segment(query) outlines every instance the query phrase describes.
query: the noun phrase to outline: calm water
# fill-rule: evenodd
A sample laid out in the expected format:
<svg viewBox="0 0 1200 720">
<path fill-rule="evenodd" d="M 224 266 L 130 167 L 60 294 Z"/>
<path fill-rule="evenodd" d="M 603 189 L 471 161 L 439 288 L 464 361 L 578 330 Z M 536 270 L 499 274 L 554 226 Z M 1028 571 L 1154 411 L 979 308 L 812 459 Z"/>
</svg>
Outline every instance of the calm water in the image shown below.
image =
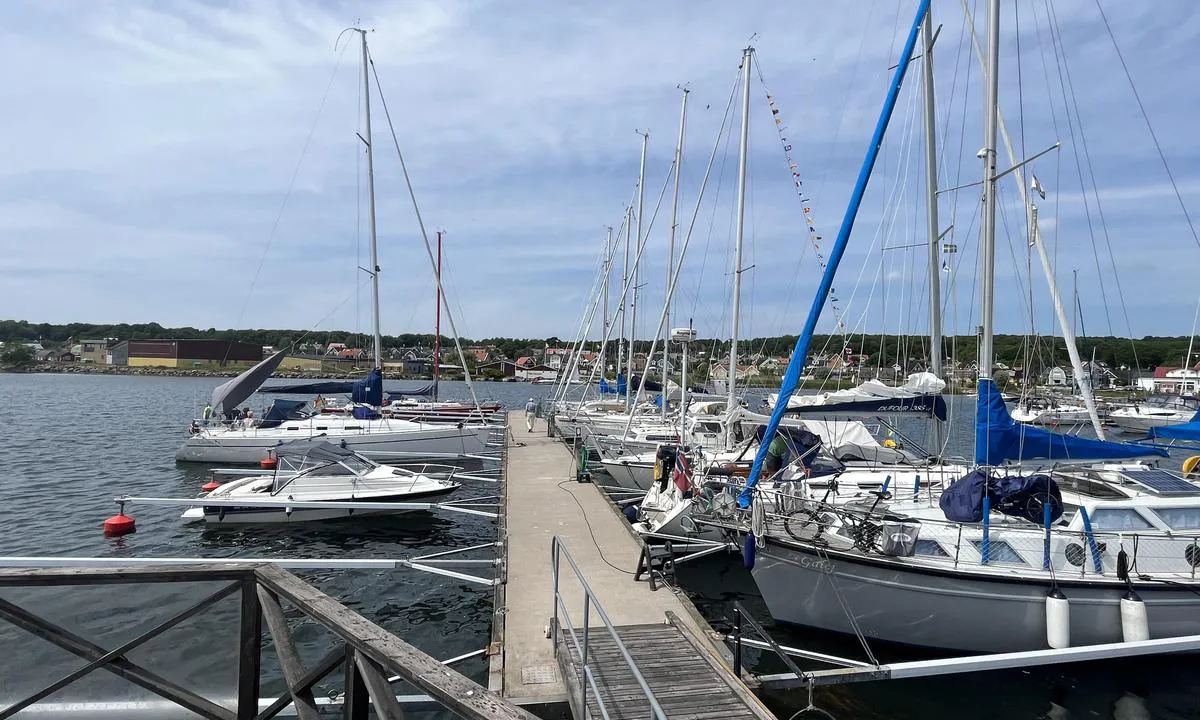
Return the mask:
<svg viewBox="0 0 1200 720">
<path fill-rule="evenodd" d="M 173 456 L 189 418 L 220 379 L 61 375 L 0 375 L 0 555 L 65 555 L 111 557 L 326 557 L 400 558 L 494 541 L 495 522 L 483 518 L 425 514 L 275 529 L 214 530 L 180 523 L 178 509 L 144 506 L 132 508 L 139 532 L 119 540 L 104 539 L 100 524 L 116 510 L 111 498 L 121 494 L 180 497 L 194 494 L 206 479 L 207 467 L 175 463 Z M 845 718 L 1185 718 L 1200 717 L 1200 662 L 1191 656 L 851 686 L 817 693 L 817 704 Z M 435 657 L 445 658 L 477 650 L 488 643 L 492 608 L 489 588 L 410 570 L 330 571 L 300 573 L 308 581 Z M 108 648 L 134 637 L 217 587 L 128 586 L 4 591 L 2 597 L 30 608 Z M 171 679 L 217 698 L 231 695 L 235 682 L 236 601 L 227 600 L 131 654 Z M 726 625 L 735 599 L 744 602 L 761 621 L 769 616 L 738 556 L 680 566 L 680 580 L 699 607 L 719 627 Z M 34 690 L 83 663 L 67 653 L 0 623 L 0 702 Z M 54 702 L 94 699 L 147 699 L 148 695 L 108 673 L 95 673 L 50 699 Z M 549 385 L 479 383 L 481 399 L 496 399 L 513 408 L 549 393 Z M 857 648 L 843 638 L 789 628 L 774 629 L 779 641 L 849 655 Z M 296 636 L 303 656 L 314 659 L 329 647 L 323 632 L 308 624 Z M 771 705 L 784 718 L 806 705 L 806 698 L 792 693 L 768 698 Z M 950 451 L 968 455 L 971 439 L 968 422 L 956 422 Z M 485 662 L 476 658 L 457 667 L 476 681 L 485 681 Z M 284 690 L 273 668 L 266 668 L 263 695 Z M 493 494 L 494 486 L 479 483 L 460 490 L 461 497 Z M 445 397 L 466 397 L 462 383 L 443 383 Z M 972 399 L 952 397 L 952 411 L 970 412 Z M 340 680 L 333 678 L 318 686 L 318 696 L 339 690 Z M 915 425 L 903 429 L 920 443 L 925 433 Z M 763 670 L 780 670 L 764 658 Z"/>
</svg>

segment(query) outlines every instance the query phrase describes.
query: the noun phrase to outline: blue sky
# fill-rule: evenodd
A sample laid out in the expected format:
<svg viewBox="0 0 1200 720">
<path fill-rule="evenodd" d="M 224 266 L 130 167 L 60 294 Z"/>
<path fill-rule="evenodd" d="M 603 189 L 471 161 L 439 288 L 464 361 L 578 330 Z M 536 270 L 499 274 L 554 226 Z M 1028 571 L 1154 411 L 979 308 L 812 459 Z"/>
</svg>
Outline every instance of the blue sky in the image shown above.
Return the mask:
<svg viewBox="0 0 1200 720">
<path fill-rule="evenodd" d="M 150 322 L 201 327 L 369 328 L 365 212 L 357 43 L 334 45 L 340 31 L 357 20 L 364 26 L 428 228 L 446 230 L 447 283 L 460 332 L 468 336 L 574 336 L 595 278 L 607 225 L 619 225 L 637 182 L 639 129 L 650 131 L 646 221 L 667 178 L 676 140 L 681 82 L 691 88 L 680 215 L 686 225 L 750 36 L 763 77 L 777 101 L 826 251 L 832 242 L 916 2 L 793 3 L 619 2 L 586 5 L 418 0 L 353 4 L 313 0 L 114 2 L 8 2 L 0 10 L 0 61 L 7 69 L 0 120 L 0 316 L 42 322 Z M 1040 204 L 1043 228 L 1066 295 L 1076 268 L 1085 326 L 1090 334 L 1186 334 L 1191 330 L 1200 250 L 1184 218 L 1093 0 L 1020 0 L 1006 3 L 1000 102 L 1016 140 L 1029 156 L 1061 139 L 1064 147 L 1032 165 L 1049 194 Z M 835 287 L 850 328 L 920 333 L 926 326 L 926 274 L 921 250 L 880 250 L 925 238 L 919 64 L 913 65 Z M 795 334 L 804 320 L 819 271 L 757 71 L 752 86 L 742 334 Z M 1139 4 L 1100 0 L 1189 210 L 1200 218 L 1200 157 L 1191 131 L 1200 103 L 1199 18 L 1190 0 Z M 377 97 L 374 110 L 384 332 L 428 332 L 432 326 L 433 278 Z M 727 335 L 737 139 L 725 134 L 695 228 L 676 302 L 675 326 L 691 317 L 703 336 Z M 960 2 L 935 1 L 937 94 L 942 188 L 975 181 L 980 174 L 980 71 L 966 45 Z M 942 225 L 961 249 L 943 276 L 948 330 L 971 334 L 977 321 L 977 188 L 942 196 Z M 1023 216 L 1012 181 L 1002 187 L 997 305 L 999 331 L 1021 332 L 1030 328 Z M 662 309 L 670 192 L 647 239 L 639 327 L 645 337 Z M 1044 282 L 1034 263 L 1034 325 L 1041 333 L 1054 331 Z"/>
</svg>

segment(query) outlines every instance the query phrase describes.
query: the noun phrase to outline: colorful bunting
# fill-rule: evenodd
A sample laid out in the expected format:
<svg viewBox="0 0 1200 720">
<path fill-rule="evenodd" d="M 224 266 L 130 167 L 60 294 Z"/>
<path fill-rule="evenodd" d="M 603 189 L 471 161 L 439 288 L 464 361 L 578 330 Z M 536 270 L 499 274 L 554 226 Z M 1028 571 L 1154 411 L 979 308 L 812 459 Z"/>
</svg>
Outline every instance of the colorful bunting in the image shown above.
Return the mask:
<svg viewBox="0 0 1200 720">
<path fill-rule="evenodd" d="M 805 197 L 803 190 L 803 182 L 796 163 L 791 155 L 793 147 L 786 135 L 787 127 L 783 122 L 782 116 L 773 96 L 767 89 L 760 72 L 759 79 L 763 86 L 770 109 L 775 122 L 788 167 L 792 175 L 808 229 L 811 242 L 821 271 L 825 272 L 827 260 L 821 249 L 821 237 L 816 230 L 809 198 Z M 836 291 L 830 290 L 829 301 L 840 331 L 844 331 L 846 327 L 842 313 L 838 306 Z"/>
</svg>

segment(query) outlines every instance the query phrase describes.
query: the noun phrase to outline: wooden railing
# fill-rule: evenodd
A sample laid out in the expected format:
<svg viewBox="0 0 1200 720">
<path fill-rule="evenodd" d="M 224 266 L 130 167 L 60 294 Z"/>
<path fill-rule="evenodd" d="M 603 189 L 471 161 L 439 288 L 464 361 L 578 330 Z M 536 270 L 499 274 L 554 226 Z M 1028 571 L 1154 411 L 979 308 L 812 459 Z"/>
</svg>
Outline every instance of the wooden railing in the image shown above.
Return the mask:
<svg viewBox="0 0 1200 720">
<path fill-rule="evenodd" d="M 344 716 L 349 720 L 366 720 L 370 704 L 379 718 L 402 718 L 404 714 L 388 678 L 407 681 L 443 707 L 466 719 L 535 720 L 533 716 L 412 646 L 293 575 L 271 564 L 238 567 L 214 563 L 209 565 L 128 567 L 123 569 L 72 568 L 0 570 L 0 588 L 203 582 L 228 584 L 118 647 L 107 649 L 0 596 L 0 623 L 8 622 L 85 660 L 87 664 L 0 710 L 0 720 L 8 718 L 98 670 L 110 672 L 208 720 L 267 720 L 292 704 L 301 720 L 315 720 L 319 715 L 312 688 L 341 666 L 345 681 Z M 231 710 L 128 659 L 132 651 L 236 592 L 240 594 L 237 701 Z M 307 668 L 302 664 L 282 607 L 284 601 L 340 639 L 326 655 Z M 260 710 L 260 680 L 262 665 L 263 619 L 271 636 L 288 691 Z M 0 648 L 6 655 L 19 656 L 17 648 Z"/>
</svg>

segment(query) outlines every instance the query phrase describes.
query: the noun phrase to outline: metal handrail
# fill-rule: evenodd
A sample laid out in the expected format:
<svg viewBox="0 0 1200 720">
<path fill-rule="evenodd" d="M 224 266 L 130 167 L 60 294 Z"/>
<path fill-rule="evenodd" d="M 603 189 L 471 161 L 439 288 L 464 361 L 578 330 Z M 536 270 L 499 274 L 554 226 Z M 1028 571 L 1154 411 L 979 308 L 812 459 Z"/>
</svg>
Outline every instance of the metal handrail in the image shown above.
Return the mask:
<svg viewBox="0 0 1200 720">
<path fill-rule="evenodd" d="M 666 720 L 666 715 L 636 663 L 616 631 L 615 627 L 573 558 L 559 537 L 554 535 L 551 544 L 551 556 L 555 602 L 552 628 L 557 631 L 561 615 L 581 664 L 581 673 L 586 681 L 581 684 L 583 696 L 581 706 L 587 708 L 587 688 L 591 687 L 602 715 L 606 720 L 610 717 L 603 698 L 598 689 L 588 660 L 590 612 L 593 606 L 646 697 L 651 710 L 651 716 L 656 720 Z M 576 577 L 584 594 L 582 646 L 561 594 L 559 585 L 560 571 L 560 557 L 565 557 Z"/>
</svg>

